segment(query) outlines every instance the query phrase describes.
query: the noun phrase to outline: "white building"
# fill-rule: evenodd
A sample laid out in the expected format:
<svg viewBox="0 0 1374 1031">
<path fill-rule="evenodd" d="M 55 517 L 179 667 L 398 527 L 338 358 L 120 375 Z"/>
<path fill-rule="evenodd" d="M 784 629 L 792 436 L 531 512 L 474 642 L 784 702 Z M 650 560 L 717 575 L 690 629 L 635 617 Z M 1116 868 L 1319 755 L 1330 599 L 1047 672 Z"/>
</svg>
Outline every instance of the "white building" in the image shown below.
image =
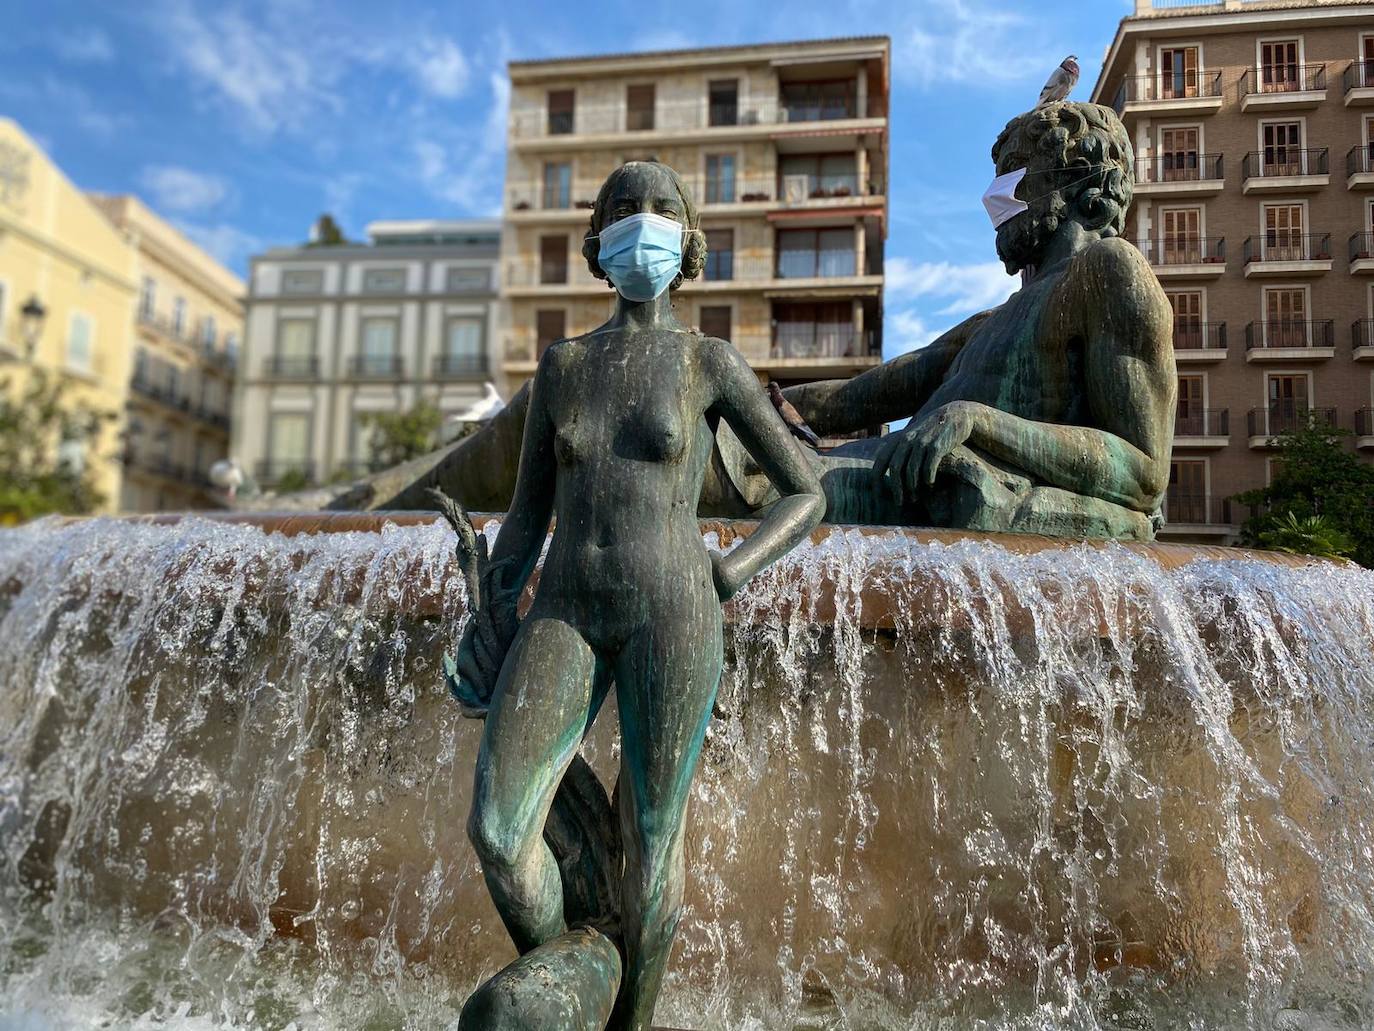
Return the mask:
<svg viewBox="0 0 1374 1031">
<path fill-rule="evenodd" d="M 408 409 L 423 397 L 432 400 L 447 417 L 481 400 L 488 380 L 503 388 L 492 352 L 497 338 L 497 266 L 501 229 L 498 221 L 433 221 L 376 222 L 366 227 L 370 243 L 276 248 L 252 259 L 242 364 L 235 397 L 232 454 L 265 487 L 286 479 L 297 485 L 338 480 L 366 471 L 369 459 L 366 414 Z"/>
</svg>

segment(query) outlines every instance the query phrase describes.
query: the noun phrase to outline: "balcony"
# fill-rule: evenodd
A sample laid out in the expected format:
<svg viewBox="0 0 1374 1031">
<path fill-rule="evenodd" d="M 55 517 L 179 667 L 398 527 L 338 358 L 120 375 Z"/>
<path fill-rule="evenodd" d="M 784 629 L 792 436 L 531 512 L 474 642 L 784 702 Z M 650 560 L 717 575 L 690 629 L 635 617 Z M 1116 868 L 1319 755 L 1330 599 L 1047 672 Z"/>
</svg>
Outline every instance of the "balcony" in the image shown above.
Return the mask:
<svg viewBox="0 0 1374 1031">
<path fill-rule="evenodd" d="M 144 370 L 136 369 L 130 384 L 131 391 L 166 408 L 179 413 L 189 413 L 193 406 L 188 395 L 165 382 L 160 382 Z"/>
<path fill-rule="evenodd" d="M 1352 324 L 1352 357 L 1354 361 L 1374 360 L 1374 319 L 1358 320 Z"/>
<path fill-rule="evenodd" d="M 1347 188 L 1352 190 L 1374 188 L 1374 144 L 1355 146 L 1347 153 Z"/>
<path fill-rule="evenodd" d="M 186 467 L 176 462 L 168 455 L 149 454 L 130 449 L 121 457 L 125 468 L 181 483 L 189 482 Z"/>
<path fill-rule="evenodd" d="M 1137 245 L 1146 256 L 1159 278 L 1214 278 L 1222 275 L 1226 268 L 1225 238 L 1179 237 L 1137 240 Z"/>
<path fill-rule="evenodd" d="M 174 320 L 159 315 L 154 311 L 140 310 L 138 314 L 138 321 L 140 325 L 157 334 L 169 340 L 181 343 L 189 343 L 191 338 L 189 330 L 184 321 L 179 325 Z"/>
<path fill-rule="evenodd" d="M 404 364 L 401 356 L 393 354 L 362 354 L 351 356 L 349 364 L 349 370 L 352 377 L 360 379 L 381 380 L 392 380 L 401 378 L 404 370 Z"/>
<path fill-rule="evenodd" d="M 1179 448 L 1205 449 L 1225 447 L 1229 442 L 1229 409 L 1196 409 L 1185 415 L 1176 416 L 1174 430 L 1174 447 Z"/>
<path fill-rule="evenodd" d="M 1243 264 L 1245 277 L 1319 275 L 1331 271 L 1333 265 L 1330 238 L 1330 234 L 1304 234 L 1278 230 L 1259 237 L 1246 238 L 1243 247 Z"/>
<path fill-rule="evenodd" d="M 1242 162 L 1242 193 L 1281 191 L 1289 192 L 1319 189 L 1330 183 L 1328 148 L 1301 149 L 1271 148 L 1265 151 L 1247 153 Z"/>
<path fill-rule="evenodd" d="M 255 468 L 256 478 L 260 486 L 271 487 L 285 480 L 291 480 L 306 486 L 315 483 L 314 463 L 306 459 L 269 459 L 258 462 Z"/>
<path fill-rule="evenodd" d="M 433 377 L 438 380 L 446 380 L 485 379 L 487 375 L 487 363 L 485 355 L 455 353 L 436 355 L 433 362 Z"/>
<path fill-rule="evenodd" d="M 1309 427 L 1335 428 L 1337 424 L 1336 408 L 1309 408 L 1289 402 L 1280 402 L 1267 407 L 1251 409 L 1248 414 L 1248 446 L 1256 451 L 1271 448 L 1277 443 L 1274 438 L 1279 434 L 1297 431 Z"/>
<path fill-rule="evenodd" d="M 1220 193 L 1224 186 L 1224 167 L 1222 154 L 1201 154 L 1193 152 L 1163 154 L 1140 159 L 1136 165 L 1135 196 L 1198 196 Z"/>
<path fill-rule="evenodd" d="M 1229 498 L 1215 498 L 1209 494 L 1168 489 L 1162 506 L 1166 524 L 1161 531 L 1161 536 L 1180 535 L 1210 535 L 1225 536 L 1234 532 L 1235 525 L 1232 520 L 1232 506 Z"/>
<path fill-rule="evenodd" d="M 1344 100 L 1345 106 L 1364 106 L 1374 104 L 1374 61 L 1366 59 L 1357 59 L 1349 64 L 1343 74 Z"/>
<path fill-rule="evenodd" d="M 1224 360 L 1227 354 L 1226 322 L 1196 322 L 1175 320 L 1173 341 L 1175 361 L 1210 362 Z"/>
<path fill-rule="evenodd" d="M 1326 98 L 1327 88 L 1326 68 L 1324 64 L 1281 64 L 1247 69 L 1239 81 L 1238 92 L 1242 111 L 1283 111 L 1315 108 Z"/>
<path fill-rule="evenodd" d="M 1354 419 L 1356 448 L 1363 450 L 1374 449 L 1374 408 L 1367 407 L 1356 410 Z"/>
<path fill-rule="evenodd" d="M 1310 361 L 1334 358 L 1334 328 L 1332 320 L 1305 321 L 1301 320 L 1274 320 L 1249 323 L 1246 329 L 1246 362 L 1285 360 Z"/>
<path fill-rule="evenodd" d="M 319 378 L 319 364 L 317 356 L 274 355 L 267 358 L 262 369 L 264 378 L 287 380 L 311 380 Z"/>
<path fill-rule="evenodd" d="M 1357 232 L 1350 237 L 1348 246 L 1349 256 L 1349 270 L 1352 275 L 1367 274 L 1374 272 L 1374 233 L 1368 232 Z"/>
<path fill-rule="evenodd" d="M 862 368 L 877 364 L 881 361 L 881 345 L 877 333 L 871 329 L 860 330 L 850 324 L 829 322 L 815 323 L 777 321 L 774 327 L 770 348 L 770 368 L 787 368 L 824 366 L 829 369 Z"/>
<path fill-rule="evenodd" d="M 884 196 L 885 183 L 878 177 L 862 178 L 856 174 L 798 175 L 779 176 L 683 176 L 683 182 L 703 212 L 763 213 L 776 208 L 811 208 L 846 207 L 861 200 L 867 205 Z M 516 221 L 565 221 L 585 226 L 602 180 L 579 180 L 547 190 L 537 183 L 512 186 L 507 193 L 508 211 Z"/>
<path fill-rule="evenodd" d="M 1159 114 L 1167 116 L 1191 114 L 1209 114 L 1219 110 L 1223 104 L 1222 72 L 1213 73 L 1201 72 L 1181 78 L 1166 77 L 1158 73 L 1124 78 L 1111 104 L 1119 115 L 1123 117 L 1134 114 Z"/>
</svg>

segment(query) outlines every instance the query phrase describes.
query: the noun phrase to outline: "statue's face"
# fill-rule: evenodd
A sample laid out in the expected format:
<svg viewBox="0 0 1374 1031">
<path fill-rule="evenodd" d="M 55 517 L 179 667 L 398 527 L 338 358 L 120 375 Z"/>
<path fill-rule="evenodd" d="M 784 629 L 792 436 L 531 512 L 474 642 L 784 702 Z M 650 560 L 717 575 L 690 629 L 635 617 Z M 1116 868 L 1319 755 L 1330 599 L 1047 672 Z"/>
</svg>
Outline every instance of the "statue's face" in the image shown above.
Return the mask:
<svg viewBox="0 0 1374 1031">
<path fill-rule="evenodd" d="M 999 226 L 996 232 L 997 252 L 1008 272 L 1013 275 L 1024 268 L 1038 265 L 1048 241 L 1039 216 L 1044 210 L 1046 198 L 1036 199 L 1035 183 L 1048 183 L 1053 178 L 1044 174 L 1045 162 L 1008 148 L 998 155 L 996 174 L 1000 176 L 1023 167 L 1028 169 L 1027 174 L 1018 185 L 1014 194 L 1018 199 L 1030 203 L 1030 209 L 1018 214 Z"/>
<path fill-rule="evenodd" d="M 686 208 L 672 180 L 661 165 L 646 163 L 636 163 L 626 167 L 625 173 L 619 177 L 606 207 L 602 229 L 627 216 L 640 213 L 653 213 L 686 225 Z"/>
</svg>

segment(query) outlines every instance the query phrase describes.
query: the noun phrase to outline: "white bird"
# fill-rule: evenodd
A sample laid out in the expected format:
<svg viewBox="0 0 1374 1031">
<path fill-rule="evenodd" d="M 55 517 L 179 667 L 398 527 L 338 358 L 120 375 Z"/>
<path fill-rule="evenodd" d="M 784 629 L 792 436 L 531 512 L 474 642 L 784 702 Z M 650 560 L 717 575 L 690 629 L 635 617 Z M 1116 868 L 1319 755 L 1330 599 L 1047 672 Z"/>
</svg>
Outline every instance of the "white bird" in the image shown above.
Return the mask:
<svg viewBox="0 0 1374 1031">
<path fill-rule="evenodd" d="M 212 483 L 219 487 L 225 489 L 230 500 L 234 498 L 239 487 L 243 484 L 245 477 L 242 469 L 236 459 L 226 458 L 214 462 L 208 472 L 208 476 Z"/>
<path fill-rule="evenodd" d="M 1075 55 L 1069 55 L 1052 73 L 1040 94 L 1037 107 L 1061 101 L 1067 98 L 1077 83 L 1080 75 L 1080 69 Z"/>
<path fill-rule="evenodd" d="M 468 423 L 473 422 L 484 422 L 492 418 L 506 406 L 501 399 L 494 386 L 490 381 L 484 385 L 484 396 L 466 408 L 454 414 L 451 418 L 452 422 Z"/>
</svg>

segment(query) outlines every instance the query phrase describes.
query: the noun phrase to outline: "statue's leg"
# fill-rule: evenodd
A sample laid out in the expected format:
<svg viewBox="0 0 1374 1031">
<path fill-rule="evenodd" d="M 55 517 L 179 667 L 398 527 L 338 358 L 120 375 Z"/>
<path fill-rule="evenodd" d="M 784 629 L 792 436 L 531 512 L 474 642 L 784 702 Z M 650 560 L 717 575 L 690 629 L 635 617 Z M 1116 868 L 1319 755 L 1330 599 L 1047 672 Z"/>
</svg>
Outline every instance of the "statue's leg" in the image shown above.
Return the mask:
<svg viewBox="0 0 1374 1031">
<path fill-rule="evenodd" d="M 625 865 L 621 902 L 626 965 L 616 1010 L 608 1027 L 617 1031 L 645 1031 L 652 1026 L 653 1011 L 680 917 L 684 883 L 683 839 L 686 805 L 719 682 L 723 659 L 723 637 L 720 610 L 712 604 L 710 612 L 684 611 L 679 619 L 664 619 L 629 641 L 614 664 L 622 740 L 620 811 Z"/>
<path fill-rule="evenodd" d="M 572 626 L 553 617 L 528 618 L 520 627 L 503 667 L 487 718 L 477 763 L 468 833 L 482 866 L 489 891 L 517 948 L 523 953 L 564 932 L 563 894 L 557 863 L 542 834 L 555 791 L 604 697 L 607 681 L 590 647 Z"/>
</svg>

